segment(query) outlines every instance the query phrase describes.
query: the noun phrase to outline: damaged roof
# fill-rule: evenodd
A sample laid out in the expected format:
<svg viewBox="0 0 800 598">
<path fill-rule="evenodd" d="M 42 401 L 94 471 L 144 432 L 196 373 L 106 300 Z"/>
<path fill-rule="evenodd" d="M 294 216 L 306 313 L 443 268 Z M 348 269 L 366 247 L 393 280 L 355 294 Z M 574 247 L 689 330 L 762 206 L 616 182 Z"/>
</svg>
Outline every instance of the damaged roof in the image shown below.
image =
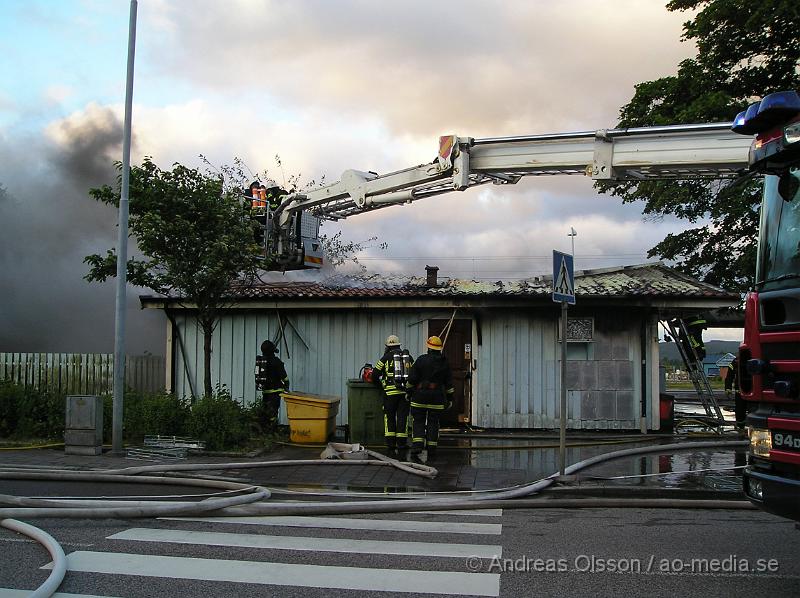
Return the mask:
<svg viewBox="0 0 800 598">
<path fill-rule="evenodd" d="M 253 300 L 321 299 L 420 298 L 533 298 L 550 299 L 552 291 L 552 276 L 541 276 L 509 281 L 481 281 L 445 278 L 438 278 L 436 286 L 429 286 L 426 277 L 369 274 L 355 276 L 319 274 L 319 280 L 302 281 L 259 282 L 251 286 L 233 287 L 230 299 L 245 302 Z M 739 295 L 679 273 L 659 262 L 639 265 L 579 271 L 575 272 L 576 297 L 582 298 L 635 298 L 644 299 L 693 298 L 739 300 Z M 141 297 L 144 304 L 148 299 L 159 300 L 154 297 Z"/>
</svg>

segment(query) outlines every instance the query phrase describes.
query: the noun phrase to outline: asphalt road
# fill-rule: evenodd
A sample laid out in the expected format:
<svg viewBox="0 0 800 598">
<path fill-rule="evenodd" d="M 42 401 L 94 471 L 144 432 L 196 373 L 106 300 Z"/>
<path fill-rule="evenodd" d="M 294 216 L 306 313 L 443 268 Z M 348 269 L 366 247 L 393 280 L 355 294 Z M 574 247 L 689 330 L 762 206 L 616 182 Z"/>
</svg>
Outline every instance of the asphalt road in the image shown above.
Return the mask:
<svg viewBox="0 0 800 598">
<path fill-rule="evenodd" d="M 620 509 L 534 510 L 399 514 L 313 518 L 265 518 L 209 520 L 30 520 L 56 538 L 68 555 L 70 567 L 60 592 L 81 595 L 131 597 L 160 596 L 336 596 L 341 598 L 409 592 L 403 595 L 568 596 L 725 596 L 800 596 L 800 533 L 792 522 L 760 512 Z M 47 577 L 48 554 L 37 544 L 0 527 L 0 589 L 0 596 L 26 595 Z"/>
</svg>

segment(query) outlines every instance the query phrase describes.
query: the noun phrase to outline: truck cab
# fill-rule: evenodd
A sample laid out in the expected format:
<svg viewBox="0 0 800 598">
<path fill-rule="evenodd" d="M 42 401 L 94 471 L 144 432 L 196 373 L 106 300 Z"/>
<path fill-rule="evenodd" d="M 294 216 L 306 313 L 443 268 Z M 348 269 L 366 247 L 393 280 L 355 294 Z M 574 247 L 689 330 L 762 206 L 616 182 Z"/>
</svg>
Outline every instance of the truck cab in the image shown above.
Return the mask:
<svg viewBox="0 0 800 598">
<path fill-rule="evenodd" d="M 749 439 L 748 465 L 743 473 L 743 490 L 751 501 L 768 512 L 800 521 L 800 96 L 795 92 L 779 92 L 765 97 L 737 117 L 733 131 L 756 136 L 750 151 L 750 171 L 765 174 L 762 199 L 754 289 L 747 297 L 745 307 L 745 332 L 739 355 L 739 378 L 742 397 L 748 402 L 747 428 Z"/>
</svg>

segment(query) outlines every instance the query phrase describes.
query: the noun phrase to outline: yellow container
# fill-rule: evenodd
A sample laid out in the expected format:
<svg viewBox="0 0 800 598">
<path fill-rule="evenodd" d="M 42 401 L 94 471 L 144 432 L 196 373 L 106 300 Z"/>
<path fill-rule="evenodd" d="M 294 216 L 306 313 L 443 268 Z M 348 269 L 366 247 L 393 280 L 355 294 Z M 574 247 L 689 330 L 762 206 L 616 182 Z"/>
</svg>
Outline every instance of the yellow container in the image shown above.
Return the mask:
<svg viewBox="0 0 800 598">
<path fill-rule="evenodd" d="M 337 397 L 318 395 L 293 391 L 281 394 L 285 402 L 290 429 L 290 441 L 297 443 L 306 443 L 310 444 L 325 443 L 335 430 L 335 422 L 341 399 Z"/>
</svg>

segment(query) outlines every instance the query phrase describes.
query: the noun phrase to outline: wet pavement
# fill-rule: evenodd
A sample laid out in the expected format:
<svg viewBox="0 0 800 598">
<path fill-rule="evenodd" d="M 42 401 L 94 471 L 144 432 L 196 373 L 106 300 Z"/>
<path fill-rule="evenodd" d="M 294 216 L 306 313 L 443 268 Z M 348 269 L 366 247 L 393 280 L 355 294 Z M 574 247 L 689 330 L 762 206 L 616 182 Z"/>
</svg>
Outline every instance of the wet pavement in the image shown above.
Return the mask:
<svg viewBox="0 0 800 598">
<path fill-rule="evenodd" d="M 322 448 L 280 444 L 277 449 L 262 455 L 216 455 L 192 454 L 182 461 L 146 461 L 115 456 L 108 452 L 98 456 L 65 455 L 62 448 L 19 450 L 3 450 L 0 454 L 0 467 L 42 467 L 83 470 L 111 469 L 173 463 L 206 463 L 210 466 L 202 473 L 290 492 L 329 491 L 383 493 L 404 493 L 482 490 L 502 488 L 528 483 L 558 472 L 558 437 L 552 433 L 520 432 L 511 433 L 443 434 L 437 459 L 431 463 L 439 471 L 435 479 L 428 479 L 387 466 L 368 466 L 358 462 L 333 467 L 322 464 L 272 466 L 252 468 L 222 468 L 219 464 L 318 459 Z M 636 494 L 649 497 L 680 494 L 697 498 L 744 498 L 740 486 L 741 469 L 746 463 L 745 447 L 718 449 L 699 449 L 625 457 L 593 466 L 560 483 L 554 490 L 560 494 L 569 493 L 630 496 Z M 567 441 L 567 465 L 601 454 L 630 448 L 682 442 L 743 440 L 732 429 L 724 435 L 699 435 L 700 427 L 686 435 L 569 433 Z M 77 495 L 96 494 L 102 491 L 109 495 L 123 493 L 115 484 L 76 484 L 73 492 Z M 45 483 L 43 487 L 26 495 L 48 495 Z M 9 487 L 9 481 L 1 480 L 0 493 Z M 159 487 L 156 492 L 166 494 L 165 488 Z"/>
</svg>

